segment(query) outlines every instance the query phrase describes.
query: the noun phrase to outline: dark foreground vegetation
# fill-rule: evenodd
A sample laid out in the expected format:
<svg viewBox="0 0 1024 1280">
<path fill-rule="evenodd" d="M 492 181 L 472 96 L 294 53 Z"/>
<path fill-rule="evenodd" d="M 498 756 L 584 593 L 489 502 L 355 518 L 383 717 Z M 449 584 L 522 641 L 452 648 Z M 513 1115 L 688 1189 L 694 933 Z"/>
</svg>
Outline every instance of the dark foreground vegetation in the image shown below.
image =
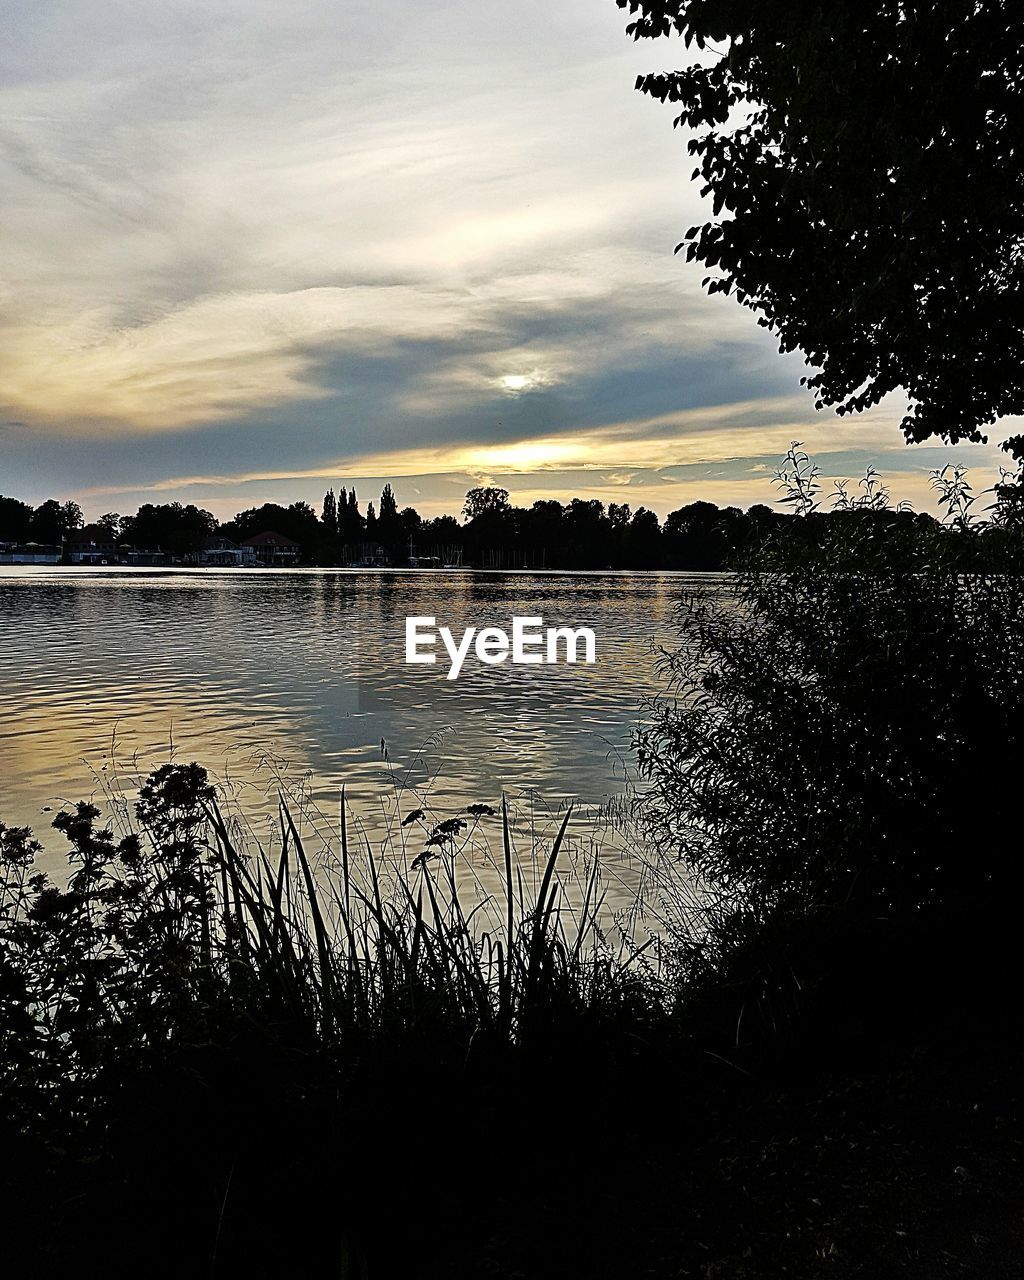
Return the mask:
<svg viewBox="0 0 1024 1280">
<path fill-rule="evenodd" d="M 38 848 L 29 831 L 1 828 L 0 1029 L 5 1255 L 32 1257 L 32 1273 L 175 1276 L 856 1277 L 1018 1276 L 1024 1243 L 1018 929 L 1022 883 L 1015 812 L 1022 759 L 1024 600 L 1020 530 L 1012 508 L 998 512 L 1001 570 L 962 571 L 964 554 L 990 544 L 953 488 L 953 525 L 925 539 L 902 523 L 830 518 L 795 556 L 792 539 L 764 541 L 727 593 L 693 602 L 679 652 L 666 656 L 673 690 L 654 705 L 638 754 L 652 787 L 637 812 L 652 853 L 643 891 L 654 937 L 615 944 L 594 867 L 564 879 L 572 814 L 546 840 L 538 876 L 521 878 L 522 838 L 506 815 L 478 805 L 458 816 L 406 812 L 387 857 L 371 857 L 343 809 L 336 843 L 309 848 L 283 808 L 280 838 L 264 853 L 225 819 L 199 766 L 164 766 L 141 791 L 132 826 L 111 832 L 90 804 L 59 814 L 53 825 L 68 847 L 70 878 L 53 885 L 33 870 Z M 499 892 L 476 914 L 458 870 L 466 840 L 489 831 Z M 798 457 L 788 480 L 802 510 L 810 473 Z M 688 863 L 701 880 L 700 912 L 675 872 Z"/>
</svg>

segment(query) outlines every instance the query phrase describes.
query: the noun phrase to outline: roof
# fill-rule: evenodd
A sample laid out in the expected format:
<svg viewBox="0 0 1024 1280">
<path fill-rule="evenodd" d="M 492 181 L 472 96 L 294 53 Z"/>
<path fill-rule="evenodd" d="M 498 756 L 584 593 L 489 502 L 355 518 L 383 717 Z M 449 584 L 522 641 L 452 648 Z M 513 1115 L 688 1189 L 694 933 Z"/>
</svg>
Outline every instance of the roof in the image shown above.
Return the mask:
<svg viewBox="0 0 1024 1280">
<path fill-rule="evenodd" d="M 253 547 L 263 546 L 298 547 L 298 543 L 274 531 L 264 531 L 242 541 L 240 545 Z"/>
</svg>

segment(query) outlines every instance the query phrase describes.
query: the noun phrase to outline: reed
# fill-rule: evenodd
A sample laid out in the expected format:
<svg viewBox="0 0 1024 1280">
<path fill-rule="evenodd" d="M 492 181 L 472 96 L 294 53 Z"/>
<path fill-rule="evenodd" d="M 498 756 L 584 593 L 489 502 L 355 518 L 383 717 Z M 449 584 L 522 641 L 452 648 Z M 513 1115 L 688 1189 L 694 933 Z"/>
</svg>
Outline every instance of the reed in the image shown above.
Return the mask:
<svg viewBox="0 0 1024 1280">
<path fill-rule="evenodd" d="M 67 875 L 51 881 L 35 866 L 42 848 L 28 830 L 0 827 L 0 1143 L 6 1152 L 2 1184 L 28 1221 L 39 1205 L 65 1216 L 52 1238 L 57 1257 L 84 1233 L 103 1251 L 99 1201 L 118 1201 L 117 1228 L 145 1248 L 177 1217 L 190 1225 L 175 1245 L 175 1266 L 213 1273 L 237 1265 L 292 1267 L 280 1227 L 269 1244 L 259 1229 L 267 1214 L 308 1213 L 318 1224 L 302 1254 L 338 1275 L 338 1247 L 355 1257 L 368 1235 L 388 1235 L 378 1217 L 393 1199 L 419 1231 L 429 1229 L 413 1174 L 399 1156 L 418 1132 L 414 1097 L 422 1092 L 459 1139 L 449 1149 L 431 1120 L 434 1176 L 454 1180 L 466 1152 L 483 1148 L 492 1122 L 505 1130 L 509 1149 L 499 1183 L 510 1187 L 530 1166 L 529 1152 L 514 1150 L 516 1132 L 549 1107 L 550 1079 L 572 1079 L 574 1094 L 588 1110 L 637 1070 L 654 1028 L 667 1026 L 669 998 L 659 976 L 658 949 L 638 910 L 612 911 L 608 891 L 626 892 L 600 857 L 602 816 L 587 818 L 569 806 L 552 825 L 536 812 L 474 804 L 456 816 L 436 816 L 420 805 L 394 820 L 375 847 L 343 793 L 333 827 L 281 796 L 274 840 L 263 839 L 222 805 L 203 768 L 177 764 L 162 766 L 142 785 L 134 810 L 115 805 L 115 833 L 90 803 L 59 813 L 53 825 L 68 843 Z M 377 1181 L 387 1182 L 388 1198 L 373 1193 Z"/>
<path fill-rule="evenodd" d="M 53 885 L 33 867 L 40 848 L 27 831 L 0 828 L 3 877 L 0 917 L 7 969 L 18 992 L 0 1027 L 6 1062 L 17 1063 L 19 1084 L 41 1083 L 54 1095 L 83 1089 L 109 1066 L 108 1053 L 143 1054 L 206 1035 L 213 1024 L 242 1018 L 343 1061 L 375 1042 L 439 1035 L 464 1054 L 517 1046 L 561 1020 L 613 1016 L 617 1008 L 643 1006 L 653 1017 L 664 1005 L 656 927 L 636 905 L 617 919 L 607 905 L 609 884 L 599 851 L 570 848 L 574 810 L 568 806 L 551 838 L 518 831 L 504 798 L 499 814 L 483 804 L 436 823 L 416 809 L 376 849 L 356 825 L 343 791 L 333 841 L 317 827 L 312 850 L 288 801 L 280 798 L 277 839 L 272 847 L 223 813 L 205 771 L 195 765 L 164 765 L 142 787 L 133 829 L 117 839 L 91 804 L 59 814 L 53 825 L 70 843 L 66 886 Z M 484 819 L 498 826 L 500 853 L 479 835 Z M 648 882 L 636 875 L 636 893 Z"/>
<path fill-rule="evenodd" d="M 209 934 L 216 940 L 217 960 L 229 982 L 236 971 L 258 975 L 262 999 L 303 1016 L 313 1034 L 331 1042 L 401 1030 L 426 1018 L 467 1034 L 511 1044 L 520 1041 L 536 1012 L 583 1010 L 612 998 L 615 986 L 627 982 L 646 946 L 614 947 L 609 941 L 599 858 L 568 885 L 559 863 L 573 811 L 568 808 L 544 856 L 538 884 L 524 877 L 506 801 L 501 805 L 501 898 L 485 890 L 478 870 L 462 871 L 458 819 L 439 824 L 428 840 L 436 841 L 407 866 L 394 856 L 383 861 L 366 839 L 356 859 L 350 846 L 351 822 L 345 795 L 341 796 L 338 859 L 322 848 L 315 866 L 288 806 L 282 802 L 279 846 L 275 862 L 262 849 L 254 856 L 240 848 L 214 801 L 208 805 Z"/>
</svg>

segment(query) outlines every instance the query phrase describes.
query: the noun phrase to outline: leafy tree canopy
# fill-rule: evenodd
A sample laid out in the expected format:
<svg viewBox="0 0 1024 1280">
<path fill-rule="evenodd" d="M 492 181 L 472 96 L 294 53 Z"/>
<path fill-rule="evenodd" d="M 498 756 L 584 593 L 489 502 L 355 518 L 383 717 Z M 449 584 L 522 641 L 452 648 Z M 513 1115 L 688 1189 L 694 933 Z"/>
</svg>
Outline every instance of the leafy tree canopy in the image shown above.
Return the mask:
<svg viewBox="0 0 1024 1280">
<path fill-rule="evenodd" d="M 261 507 L 247 509 L 237 514 L 232 522 L 223 525 L 221 531 L 227 536 L 241 541 L 264 532 L 274 532 L 299 543 L 314 540 L 319 536 L 320 524 L 310 504 L 304 501 L 297 501 L 286 507 L 276 503 L 264 503 Z"/>
<path fill-rule="evenodd" d="M 115 512 L 109 512 L 104 514 L 95 522 L 96 526 L 104 532 L 111 541 L 115 541 L 119 538 L 123 520 L 120 514 Z"/>
<path fill-rule="evenodd" d="M 379 518 L 383 520 L 390 519 L 398 515 L 397 501 L 390 483 L 384 485 L 381 495 L 379 507 Z"/>
<path fill-rule="evenodd" d="M 178 502 L 167 504 L 143 504 L 135 515 L 121 520 L 120 536 L 128 543 L 145 548 L 161 548 L 180 554 L 198 551 L 217 528 L 216 518 L 208 511 L 192 504 L 184 505 Z"/>
<path fill-rule="evenodd" d="M 0 540 L 22 541 L 28 538 L 32 519 L 33 511 L 30 505 L 12 497 L 0 496 Z"/>
<path fill-rule="evenodd" d="M 474 488 L 467 492 L 463 509 L 463 516 L 466 521 L 472 521 L 488 515 L 502 514 L 509 509 L 509 492 L 505 489 L 491 486 Z"/>
<path fill-rule="evenodd" d="M 68 501 L 62 504 L 54 499 L 48 499 L 35 509 L 31 518 L 30 535 L 35 541 L 46 544 L 59 544 L 72 533 L 83 526 L 84 518 L 81 507 L 73 501 Z"/>
<path fill-rule="evenodd" d="M 805 379 L 819 406 L 857 413 L 901 388 L 910 402 L 902 427 L 908 439 L 984 440 L 983 429 L 1003 416 L 1024 413 L 1024 338 L 1019 294 L 1024 272 L 1024 177 L 1019 146 L 1024 133 L 1024 8 L 1013 0 L 878 0 L 838 0 L 825 6 L 810 0 L 616 0 L 636 17 L 627 30 L 637 39 L 679 33 L 693 54 L 684 70 L 639 77 L 636 87 L 679 108 L 676 124 L 695 131 L 688 150 L 699 159 L 694 174 L 713 201 L 714 220 L 685 233 L 686 256 L 709 267 L 708 291 L 731 293 L 779 337 L 782 351 L 801 349 L 817 372 Z M 1024 455 L 1024 435 L 1006 445 Z"/>
<path fill-rule="evenodd" d="M 338 504 L 333 489 L 329 489 L 324 497 L 322 508 L 322 523 L 326 534 L 332 537 L 336 536 L 338 532 Z"/>
</svg>

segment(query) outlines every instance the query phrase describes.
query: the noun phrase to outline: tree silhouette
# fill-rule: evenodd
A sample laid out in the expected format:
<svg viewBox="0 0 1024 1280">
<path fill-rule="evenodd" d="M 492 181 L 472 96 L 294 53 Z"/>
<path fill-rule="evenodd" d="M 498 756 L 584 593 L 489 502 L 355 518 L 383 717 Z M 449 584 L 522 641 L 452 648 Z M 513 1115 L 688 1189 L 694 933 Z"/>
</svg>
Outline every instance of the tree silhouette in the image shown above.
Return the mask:
<svg viewBox="0 0 1024 1280">
<path fill-rule="evenodd" d="M 338 502 L 338 525 L 341 541 L 346 544 L 354 544 L 359 542 L 364 535 L 365 525 L 364 519 L 358 509 L 358 503 L 355 488 L 348 491 L 342 488 Z"/>
<path fill-rule="evenodd" d="M 509 494 L 506 489 L 495 487 L 478 487 L 467 491 L 463 509 L 463 516 L 466 521 L 473 521 L 482 516 L 503 514 L 509 507 Z"/>
<path fill-rule="evenodd" d="M 12 497 L 0 496 L 0 539 L 21 542 L 28 538 L 34 510 L 28 504 Z"/>
<path fill-rule="evenodd" d="M 125 542 L 141 548 L 161 548 L 176 554 L 192 554 L 201 549 L 205 540 L 218 530 L 218 522 L 211 512 L 191 504 L 185 505 L 176 502 L 169 504 L 144 504 L 134 516 L 123 519 L 119 534 Z"/>
<path fill-rule="evenodd" d="M 57 545 L 85 523 L 82 510 L 73 500 L 62 504 L 54 499 L 49 499 L 36 508 L 31 519 L 30 532 L 32 539 L 40 543 Z"/>
<path fill-rule="evenodd" d="M 1018 142 L 1024 134 L 1024 8 L 1006 3 L 942 0 L 931 5 L 780 0 L 616 0 L 637 17 L 627 29 L 637 39 L 677 33 L 699 53 L 682 71 L 638 77 L 637 88 L 679 109 L 675 123 L 695 131 L 688 150 L 699 159 L 694 175 L 712 198 L 714 220 L 688 231 L 681 249 L 715 273 L 704 280 L 709 292 L 732 293 L 778 336 L 782 351 L 801 349 L 818 372 L 806 379 L 819 407 L 834 406 L 840 414 L 864 410 L 901 388 L 911 404 L 902 425 L 908 439 L 983 440 L 983 427 L 1024 410 L 1024 328 L 1019 298 L 1024 270 L 1024 176 Z M 1024 435 L 1006 442 L 1018 456 L 1024 452 Z"/>
<path fill-rule="evenodd" d="M 337 501 L 333 489 L 329 489 L 324 497 L 322 511 L 322 520 L 325 534 L 330 538 L 336 538 L 338 531 L 338 510 Z"/>
</svg>

